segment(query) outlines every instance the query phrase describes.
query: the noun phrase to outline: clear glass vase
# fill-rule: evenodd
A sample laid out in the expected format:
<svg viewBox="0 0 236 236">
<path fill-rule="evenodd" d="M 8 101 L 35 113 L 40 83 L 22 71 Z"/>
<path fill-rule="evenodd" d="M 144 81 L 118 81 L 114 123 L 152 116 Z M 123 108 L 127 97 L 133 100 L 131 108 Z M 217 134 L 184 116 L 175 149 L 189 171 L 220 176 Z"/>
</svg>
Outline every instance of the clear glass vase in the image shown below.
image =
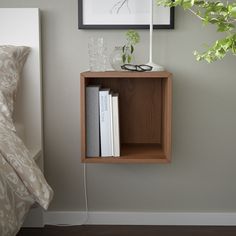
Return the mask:
<svg viewBox="0 0 236 236">
<path fill-rule="evenodd" d="M 122 58 L 122 46 L 116 46 L 111 54 L 109 60 L 110 58 L 110 64 L 113 69 L 117 71 L 121 71 L 121 69 L 122 71 L 121 66 L 124 64 Z"/>
</svg>

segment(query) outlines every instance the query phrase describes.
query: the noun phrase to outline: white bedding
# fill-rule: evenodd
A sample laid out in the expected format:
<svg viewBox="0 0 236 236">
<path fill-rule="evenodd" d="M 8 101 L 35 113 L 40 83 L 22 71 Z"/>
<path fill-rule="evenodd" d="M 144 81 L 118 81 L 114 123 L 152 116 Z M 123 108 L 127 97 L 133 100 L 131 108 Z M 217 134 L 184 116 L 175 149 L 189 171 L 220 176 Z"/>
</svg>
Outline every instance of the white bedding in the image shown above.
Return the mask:
<svg viewBox="0 0 236 236">
<path fill-rule="evenodd" d="M 6 99 L 0 90 L 0 236 L 12 236 L 16 234 L 20 228 L 32 204 L 35 202 L 39 203 L 44 209 L 47 209 L 53 194 L 53 193 L 40 170 L 32 159 L 30 158 L 29 153 L 21 139 L 16 134 L 15 129 L 6 103 Z"/>
<path fill-rule="evenodd" d="M 25 62 L 30 51 L 30 48 L 22 46 L 16 46 L 4 45 L 0 47 L 0 236 L 14 236 L 18 232 L 32 204 L 36 202 L 45 209 L 47 209 L 53 194 L 42 173 L 30 155 L 22 140 L 17 136 L 15 127 L 13 123 L 12 115 L 13 115 L 15 97 L 18 83 L 20 79 L 20 75 Z"/>
</svg>

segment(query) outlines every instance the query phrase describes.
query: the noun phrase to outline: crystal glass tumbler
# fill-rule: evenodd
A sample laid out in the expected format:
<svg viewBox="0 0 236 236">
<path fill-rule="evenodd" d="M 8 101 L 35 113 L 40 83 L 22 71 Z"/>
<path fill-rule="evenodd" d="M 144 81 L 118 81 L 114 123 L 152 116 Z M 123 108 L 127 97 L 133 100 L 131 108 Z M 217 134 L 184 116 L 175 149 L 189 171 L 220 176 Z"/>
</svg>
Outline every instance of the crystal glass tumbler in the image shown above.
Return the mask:
<svg viewBox="0 0 236 236">
<path fill-rule="evenodd" d="M 107 47 L 103 37 L 91 37 L 89 40 L 88 44 L 88 48 L 89 60 L 90 71 L 106 71 L 107 65 L 108 56 L 107 55 Z"/>
</svg>

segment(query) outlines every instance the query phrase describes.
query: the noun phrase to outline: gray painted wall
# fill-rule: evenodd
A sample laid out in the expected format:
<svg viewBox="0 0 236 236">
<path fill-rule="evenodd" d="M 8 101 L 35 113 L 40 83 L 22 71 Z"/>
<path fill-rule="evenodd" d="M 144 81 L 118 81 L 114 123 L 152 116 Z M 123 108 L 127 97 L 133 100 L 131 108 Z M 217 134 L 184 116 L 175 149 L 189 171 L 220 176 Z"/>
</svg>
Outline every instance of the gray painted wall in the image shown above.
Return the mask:
<svg viewBox="0 0 236 236">
<path fill-rule="evenodd" d="M 88 165 L 88 184 L 89 206 L 92 211 L 165 211 L 170 212 L 181 211 L 192 212 L 236 211 L 236 188 L 235 184 L 236 172 L 236 92 L 235 57 L 229 56 L 223 61 L 212 64 L 196 62 L 192 53 L 194 49 L 201 49 L 204 42 L 212 42 L 218 36 L 212 27 L 202 27 L 200 22 L 187 12 L 176 8 L 176 29 L 172 31 L 154 31 L 154 57 L 156 62 L 163 65 L 174 74 L 173 93 L 173 160 L 171 164 L 163 165 Z M 79 74 L 88 68 L 87 41 L 91 35 L 101 35 L 108 41 L 109 50 L 123 42 L 124 30 L 94 31 L 77 30 L 77 0 L 0 0 L 0 7 L 40 7 L 42 14 L 43 76 L 45 144 L 45 166 L 46 176 L 55 191 L 55 196 L 50 209 L 54 210 L 75 211 L 84 209 L 83 182 L 83 166 L 80 162 L 79 94 Z M 137 48 L 136 55 L 137 60 L 146 62 L 148 58 L 148 31 L 140 31 L 141 41 Z"/>
</svg>

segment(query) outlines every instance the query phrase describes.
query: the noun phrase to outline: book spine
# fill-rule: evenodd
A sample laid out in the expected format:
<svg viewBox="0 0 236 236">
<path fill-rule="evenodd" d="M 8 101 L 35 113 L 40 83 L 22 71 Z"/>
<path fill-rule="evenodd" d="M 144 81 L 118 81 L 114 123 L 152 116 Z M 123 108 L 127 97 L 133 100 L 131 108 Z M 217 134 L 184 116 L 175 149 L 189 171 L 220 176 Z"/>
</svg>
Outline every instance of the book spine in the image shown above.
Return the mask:
<svg viewBox="0 0 236 236">
<path fill-rule="evenodd" d="M 89 157 L 97 157 L 100 155 L 99 128 L 99 87 L 86 87 L 86 131 L 87 129 L 86 136 L 86 155 Z"/>
<path fill-rule="evenodd" d="M 113 141 L 114 157 L 119 157 L 120 155 L 120 138 L 119 121 L 119 99 L 118 95 L 114 95 L 112 98 L 112 106 L 113 110 L 112 110 L 113 128 Z"/>
<path fill-rule="evenodd" d="M 104 157 L 112 156 L 111 129 L 111 121 L 110 102 L 110 98 L 109 91 L 105 91 L 101 90 L 99 93 L 100 111 L 100 130 L 101 150 L 101 156 Z"/>
<path fill-rule="evenodd" d="M 110 125 L 111 129 L 110 127 L 111 135 L 110 133 L 111 140 L 111 144 L 112 156 L 114 156 L 114 140 L 113 125 L 113 105 L 112 94 L 109 94 L 110 108 L 110 117 L 111 117 L 110 121 Z"/>
</svg>

